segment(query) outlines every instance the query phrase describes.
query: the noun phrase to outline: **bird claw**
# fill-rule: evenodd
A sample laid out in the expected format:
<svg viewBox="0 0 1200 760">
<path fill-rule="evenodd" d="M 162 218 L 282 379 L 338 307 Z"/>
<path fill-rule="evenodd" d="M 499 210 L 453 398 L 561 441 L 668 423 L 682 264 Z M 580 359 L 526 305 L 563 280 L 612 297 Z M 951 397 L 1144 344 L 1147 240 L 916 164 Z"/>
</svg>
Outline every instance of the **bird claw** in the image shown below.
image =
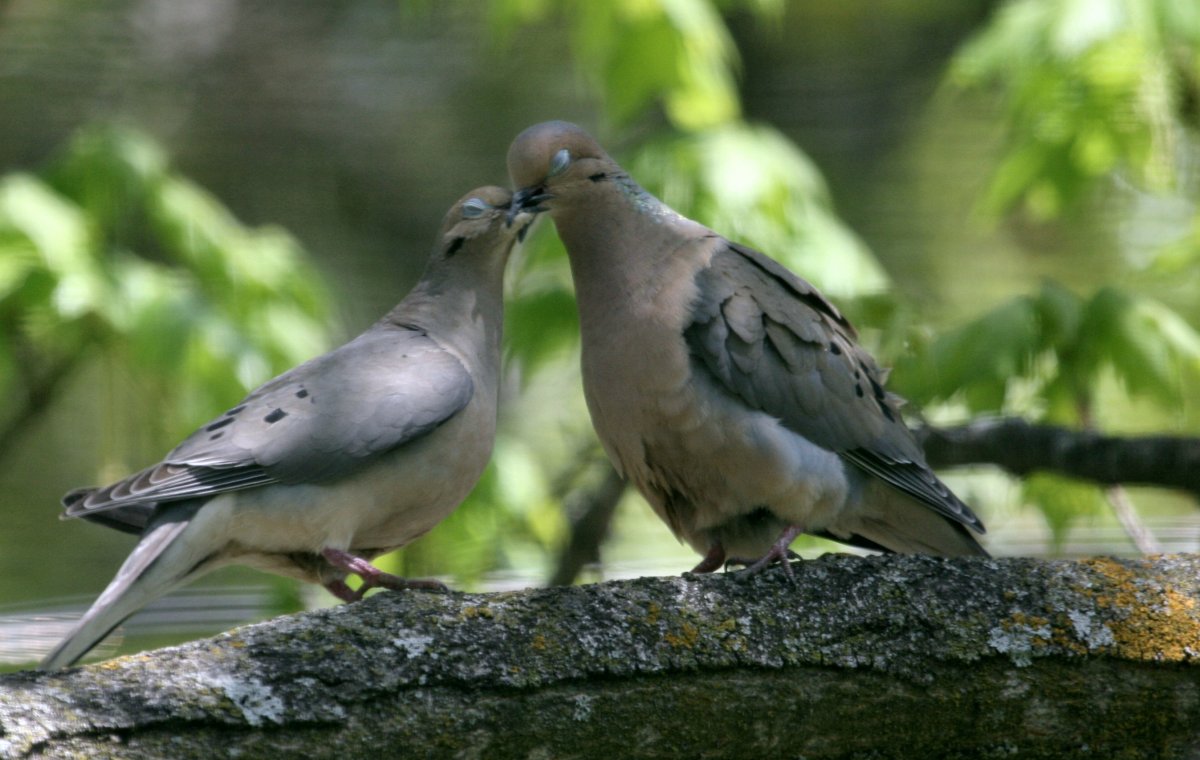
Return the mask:
<svg viewBox="0 0 1200 760">
<path fill-rule="evenodd" d="M 727 569 L 729 563 L 726 559 L 724 547 L 719 543 L 715 543 L 710 547 L 708 551 L 702 559 L 690 572 L 700 574 L 713 572 L 724 565 Z"/>
<path fill-rule="evenodd" d="M 324 583 L 325 588 L 341 600 L 348 602 L 359 601 L 371 588 L 385 588 L 391 590 L 426 590 L 448 592 L 449 588 L 442 582 L 431 579 L 406 579 L 380 570 L 364 559 L 341 550 L 326 548 L 320 553 L 333 566 L 359 576 L 362 582 L 357 589 L 352 589 L 341 579 Z"/>
<path fill-rule="evenodd" d="M 779 564 L 787 577 L 793 584 L 797 583 L 790 561 L 800 559 L 796 553 L 789 550 L 779 550 L 777 546 L 773 546 L 770 550 L 761 557 L 754 561 L 737 558 L 732 558 L 725 563 L 727 573 L 730 565 L 744 565 L 744 568 L 734 573 L 734 578 L 740 581 L 746 581 L 765 570 L 775 563 Z"/>
<path fill-rule="evenodd" d="M 348 586 L 342 579 L 337 580 L 328 581 L 323 584 L 327 591 L 344 602 L 352 602 L 360 600 L 363 594 Z"/>
<path fill-rule="evenodd" d="M 797 526 L 789 526 L 780 537 L 763 556 L 755 560 L 750 560 L 739 558 L 730 558 L 725 561 L 725 568 L 728 573 L 729 565 L 744 565 L 744 569 L 737 572 L 734 577 L 741 581 L 745 581 L 760 573 L 775 563 L 779 563 L 788 579 L 794 586 L 797 582 L 791 561 L 800 559 L 800 556 L 789 548 L 792 541 L 803 531 Z"/>
</svg>

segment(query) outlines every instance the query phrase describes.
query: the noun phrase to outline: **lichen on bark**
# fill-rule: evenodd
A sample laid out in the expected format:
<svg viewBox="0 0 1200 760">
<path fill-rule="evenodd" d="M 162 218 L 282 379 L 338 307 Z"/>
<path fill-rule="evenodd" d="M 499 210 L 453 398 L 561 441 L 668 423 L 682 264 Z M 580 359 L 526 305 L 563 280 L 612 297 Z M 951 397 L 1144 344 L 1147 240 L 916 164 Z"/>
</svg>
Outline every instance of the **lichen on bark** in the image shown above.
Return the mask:
<svg viewBox="0 0 1200 760">
<path fill-rule="evenodd" d="M 0 677 L 0 755 L 13 756 L 211 757 L 220 755 L 346 757 L 359 751 L 412 757 L 741 757 L 753 754 L 804 757 L 1188 757 L 1200 747 L 1200 560 L 1193 556 L 1069 561 L 829 556 L 797 564 L 795 585 L 776 570 L 746 580 L 736 574 L 656 578 L 496 594 L 380 593 L 360 603 L 275 619 L 206 640 L 52 674 L 23 673 Z"/>
</svg>

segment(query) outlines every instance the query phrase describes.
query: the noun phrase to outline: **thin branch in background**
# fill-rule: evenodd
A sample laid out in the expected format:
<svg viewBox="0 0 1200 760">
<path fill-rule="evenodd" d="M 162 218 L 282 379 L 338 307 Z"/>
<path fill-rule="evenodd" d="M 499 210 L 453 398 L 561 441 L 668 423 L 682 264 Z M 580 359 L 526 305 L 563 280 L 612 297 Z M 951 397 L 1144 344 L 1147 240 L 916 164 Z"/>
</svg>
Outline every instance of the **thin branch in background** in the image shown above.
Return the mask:
<svg viewBox="0 0 1200 760">
<path fill-rule="evenodd" d="M 1161 545 L 1141 520 L 1124 487 L 1120 485 L 1114 485 L 1104 489 L 1105 498 L 1122 527 L 1138 551 L 1144 554 L 1159 554 L 1164 550 Z"/>
<path fill-rule="evenodd" d="M 1143 554 L 1157 553 L 1161 550 L 1160 545 L 1141 518 L 1123 485 L 1119 483 L 1103 488 L 1105 500 L 1133 545 Z M 1084 431 L 1094 433 L 1098 430 L 1089 395 L 1081 394 L 1078 400 L 1078 412 Z"/>
<path fill-rule="evenodd" d="M 578 495 L 577 509 L 573 510 L 578 516 L 571 522 L 569 539 L 560 556 L 554 572 L 547 582 L 548 586 L 571 585 L 586 565 L 598 562 L 600 558 L 600 546 L 607 537 L 613 516 L 626 487 L 624 479 L 606 462 L 604 475 L 598 484 Z"/>
<path fill-rule="evenodd" d="M 1200 498 L 1200 438 L 1176 436 L 1119 437 L 1049 425 L 1035 424 L 1016 418 L 977 420 L 961 426 L 942 428 L 924 426 L 915 431 L 924 448 L 930 465 L 939 468 L 976 464 L 993 464 L 1016 476 L 1024 476 L 1034 472 L 1051 472 L 1104 485 L 1135 484 L 1182 490 Z"/>
<path fill-rule="evenodd" d="M 1132 483 L 1178 489 L 1200 497 L 1200 438 L 1164 436 L 1119 437 L 1056 426 L 1033 424 L 1019 418 L 980 420 L 956 427 L 940 428 L 925 426 L 914 431 L 925 447 L 929 463 L 936 468 L 981 464 L 995 465 L 1020 478 L 1041 470 L 1107 486 L 1105 493 L 1121 525 L 1139 551 L 1150 554 L 1162 551 L 1160 545 L 1141 522 L 1121 483 Z M 599 560 L 601 546 L 626 485 L 610 466 L 603 480 L 578 496 L 581 503 L 572 512 L 578 515 L 571 523 L 571 534 L 548 585 L 571 585 L 585 566 Z"/>
</svg>

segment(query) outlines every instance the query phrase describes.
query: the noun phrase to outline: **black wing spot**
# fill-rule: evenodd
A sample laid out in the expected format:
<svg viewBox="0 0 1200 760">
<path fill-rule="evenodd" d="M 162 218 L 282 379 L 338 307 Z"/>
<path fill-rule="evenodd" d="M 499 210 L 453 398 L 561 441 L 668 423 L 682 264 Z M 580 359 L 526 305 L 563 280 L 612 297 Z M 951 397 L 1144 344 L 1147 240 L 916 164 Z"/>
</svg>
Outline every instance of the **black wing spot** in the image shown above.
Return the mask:
<svg viewBox="0 0 1200 760">
<path fill-rule="evenodd" d="M 863 398 L 865 394 L 860 384 L 856 383 L 855 386 L 855 390 L 856 394 L 859 398 Z"/>
<path fill-rule="evenodd" d="M 243 404 L 235 407 L 227 411 L 225 415 L 230 417 L 235 416 L 241 412 L 247 407 Z"/>
<path fill-rule="evenodd" d="M 210 436 L 209 440 L 214 441 L 222 437 L 225 433 L 225 431 L 219 431 Z"/>
<path fill-rule="evenodd" d="M 873 378 L 869 378 L 873 391 L 876 399 L 882 402 L 886 397 L 883 387 Z"/>
<path fill-rule="evenodd" d="M 295 393 L 297 398 L 303 398 L 308 397 L 309 393 L 306 389 L 302 388 Z"/>
<path fill-rule="evenodd" d="M 405 322 L 396 322 L 395 325 L 400 328 L 406 329 L 414 332 L 421 336 L 426 336 L 427 332 L 424 328 L 414 324 Z"/>
<path fill-rule="evenodd" d="M 277 422 L 287 416 L 287 413 L 280 408 L 276 408 L 262 419 L 269 424 Z"/>
<path fill-rule="evenodd" d="M 830 343 L 829 348 L 830 352 L 835 355 L 841 355 L 842 351 L 840 347 L 835 343 Z"/>
<path fill-rule="evenodd" d="M 599 172 L 589 176 L 588 179 L 595 183 L 597 183 L 607 179 L 607 174 L 603 172 Z"/>
<path fill-rule="evenodd" d="M 235 419 L 231 416 L 227 416 L 217 421 L 212 423 L 205 428 L 205 432 L 212 432 L 231 424 L 235 422 Z"/>
<path fill-rule="evenodd" d="M 445 256 L 450 257 L 459 251 L 465 242 L 465 237 L 460 236 L 454 238 L 446 249 Z"/>
</svg>

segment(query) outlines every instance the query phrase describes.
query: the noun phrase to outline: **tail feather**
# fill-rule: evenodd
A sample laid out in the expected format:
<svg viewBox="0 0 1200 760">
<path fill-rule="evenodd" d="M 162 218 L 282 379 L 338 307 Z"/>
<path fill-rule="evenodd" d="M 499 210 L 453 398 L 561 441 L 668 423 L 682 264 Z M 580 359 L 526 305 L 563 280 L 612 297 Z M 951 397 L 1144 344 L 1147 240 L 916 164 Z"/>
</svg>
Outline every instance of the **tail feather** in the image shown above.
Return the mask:
<svg viewBox="0 0 1200 760">
<path fill-rule="evenodd" d="M 868 542 L 892 552 L 911 554 L 927 554 L 951 557 L 960 556 L 990 556 L 965 525 L 947 518 L 914 499 L 882 482 L 874 482 L 868 486 L 858 509 L 828 530 L 834 538 L 852 543 Z"/>
<path fill-rule="evenodd" d="M 121 567 L 116 576 L 75 627 L 38 665 L 41 670 L 55 670 L 73 664 L 101 641 L 115 628 L 144 605 L 167 593 L 198 574 L 197 570 L 205 557 L 196 557 L 195 548 L 189 546 L 186 537 L 191 522 L 185 519 L 159 523 L 148 530 Z"/>
<path fill-rule="evenodd" d="M 150 519 L 154 516 L 157 506 L 156 502 L 128 504 L 101 510 L 88 510 L 82 507 L 90 496 L 102 490 L 94 487 L 86 487 L 73 490 L 64 495 L 61 500 L 64 510 L 61 519 L 68 519 L 77 517 L 124 532 L 138 534 L 143 533 Z"/>
</svg>

